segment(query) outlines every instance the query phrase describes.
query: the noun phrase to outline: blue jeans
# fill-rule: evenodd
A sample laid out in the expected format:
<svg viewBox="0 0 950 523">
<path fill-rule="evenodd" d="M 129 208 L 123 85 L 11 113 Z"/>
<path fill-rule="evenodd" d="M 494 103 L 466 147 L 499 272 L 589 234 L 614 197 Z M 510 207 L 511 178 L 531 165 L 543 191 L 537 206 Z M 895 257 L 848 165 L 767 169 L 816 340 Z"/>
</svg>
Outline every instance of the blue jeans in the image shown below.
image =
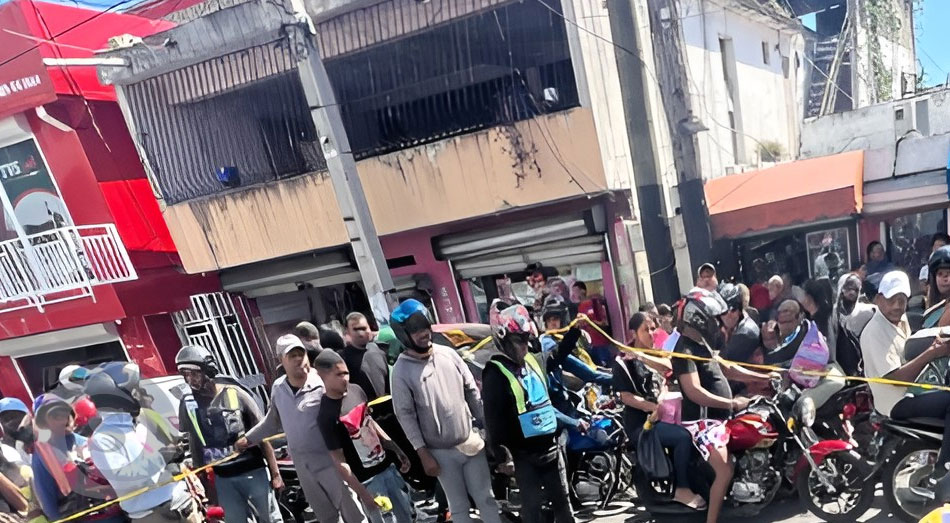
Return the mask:
<svg viewBox="0 0 950 523">
<path fill-rule="evenodd" d="M 383 495 L 389 498 L 393 506 L 392 511 L 383 515 L 380 519 L 377 511 L 370 514 L 370 518 L 373 523 L 380 523 L 384 521 L 402 523 L 412 523 L 411 502 L 407 485 L 399 473 L 395 465 L 391 464 L 388 468 L 363 483 L 367 490 L 375 496 Z"/>
<path fill-rule="evenodd" d="M 694 449 L 692 438 L 689 432 L 681 426 L 663 422 L 655 423 L 653 428 L 662 446 L 669 449 L 674 475 L 676 488 L 689 488 L 689 467 Z"/>
<path fill-rule="evenodd" d="M 270 482 L 268 471 L 263 467 L 244 474 L 231 477 L 215 476 L 215 488 L 218 496 L 218 500 L 225 512 L 225 519 L 229 522 L 247 522 L 253 516 L 258 523 L 282 523 L 282 519 L 275 495 Z"/>
</svg>

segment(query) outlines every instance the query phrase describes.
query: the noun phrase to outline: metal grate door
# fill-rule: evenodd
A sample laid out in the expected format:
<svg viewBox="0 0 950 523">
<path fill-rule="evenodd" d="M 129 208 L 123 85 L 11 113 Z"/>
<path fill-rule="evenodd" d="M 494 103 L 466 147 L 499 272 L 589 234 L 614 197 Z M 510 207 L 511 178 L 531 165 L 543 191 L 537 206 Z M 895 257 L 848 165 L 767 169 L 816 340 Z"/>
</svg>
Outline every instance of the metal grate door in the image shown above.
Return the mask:
<svg viewBox="0 0 950 523">
<path fill-rule="evenodd" d="M 215 357 L 221 372 L 233 377 L 253 392 L 263 407 L 267 406 L 269 393 L 265 377 L 253 356 L 246 336 L 240 322 L 231 297 L 228 293 L 211 293 L 190 296 L 191 308 L 173 313 L 174 322 L 185 343 L 202 346 L 210 350 Z"/>
</svg>

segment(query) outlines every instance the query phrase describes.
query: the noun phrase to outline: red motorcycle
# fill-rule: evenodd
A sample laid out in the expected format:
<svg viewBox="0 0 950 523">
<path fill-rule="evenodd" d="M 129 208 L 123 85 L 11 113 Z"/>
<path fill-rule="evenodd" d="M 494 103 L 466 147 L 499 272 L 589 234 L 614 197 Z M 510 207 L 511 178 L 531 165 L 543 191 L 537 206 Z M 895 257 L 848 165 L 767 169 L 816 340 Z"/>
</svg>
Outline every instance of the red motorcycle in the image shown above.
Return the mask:
<svg viewBox="0 0 950 523">
<path fill-rule="evenodd" d="M 723 513 L 727 517 L 754 517 L 781 493 L 806 492 L 810 498 L 834 491 L 842 501 L 833 507 L 827 507 L 815 501 L 805 503 L 811 511 L 827 522 L 853 521 L 867 510 L 873 501 L 873 485 L 862 485 L 864 462 L 854 451 L 851 443 L 841 440 L 819 440 L 811 428 L 816 416 L 814 401 L 801 395 L 801 389 L 793 384 L 783 389 L 781 380 L 774 380 L 773 389 L 782 391 L 769 398 L 760 397 L 753 400 L 748 409 L 725 423 L 730 434 L 729 449 L 735 460 L 735 471 Z M 691 509 L 673 501 L 674 485 L 669 481 L 658 481 L 646 476 L 637 466 L 634 473 L 634 484 L 639 500 L 654 517 L 661 515 L 682 515 L 693 513 Z M 710 467 L 700 460 L 691 488 L 706 498 L 714 475 Z"/>
</svg>

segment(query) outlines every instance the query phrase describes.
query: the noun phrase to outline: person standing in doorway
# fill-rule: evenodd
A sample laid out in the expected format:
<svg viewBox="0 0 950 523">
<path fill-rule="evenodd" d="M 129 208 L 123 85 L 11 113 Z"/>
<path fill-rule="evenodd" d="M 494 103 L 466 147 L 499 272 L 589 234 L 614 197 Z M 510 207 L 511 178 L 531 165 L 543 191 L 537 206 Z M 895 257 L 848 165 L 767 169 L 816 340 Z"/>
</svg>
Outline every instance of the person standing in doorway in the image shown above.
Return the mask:
<svg viewBox="0 0 950 523">
<path fill-rule="evenodd" d="M 469 498 L 473 499 L 483 523 L 501 523 L 500 512 L 491 490 L 491 478 L 482 437 L 473 427 L 473 418 L 481 425 L 484 419 L 480 393 L 472 373 L 458 354 L 451 348 L 432 343 L 432 325 L 423 303 L 410 299 L 402 303 L 392 312 L 392 331 L 405 349 L 398 358 L 392 372 L 392 395 L 396 416 L 408 439 L 418 454 L 427 475 L 437 478 L 447 496 L 453 520 L 458 523 L 472 523 Z"/>
<path fill-rule="evenodd" d="M 359 312 L 352 312 L 345 317 L 345 324 L 349 342 L 340 354 L 350 372 L 350 381 L 362 388 L 370 401 L 389 393 L 389 369 L 386 353 L 372 342 L 373 335 L 366 316 Z"/>
</svg>

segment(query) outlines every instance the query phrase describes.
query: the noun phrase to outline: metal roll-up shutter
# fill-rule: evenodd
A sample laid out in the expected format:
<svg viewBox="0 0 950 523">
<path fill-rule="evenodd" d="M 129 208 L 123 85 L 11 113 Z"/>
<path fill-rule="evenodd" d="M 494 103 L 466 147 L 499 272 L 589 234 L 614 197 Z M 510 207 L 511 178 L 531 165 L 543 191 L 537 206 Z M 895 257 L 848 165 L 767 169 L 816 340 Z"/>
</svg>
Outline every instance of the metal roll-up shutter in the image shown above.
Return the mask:
<svg viewBox="0 0 950 523">
<path fill-rule="evenodd" d="M 549 266 L 570 265 L 599 262 L 606 258 L 603 232 L 596 231 L 591 220 L 577 215 L 530 222 L 519 225 L 487 231 L 446 236 L 436 240 L 438 255 L 451 261 L 458 276 L 464 279 L 520 271 L 533 262 Z"/>
<path fill-rule="evenodd" d="M 231 292 L 239 292 L 248 297 L 259 297 L 297 291 L 303 283 L 318 287 L 360 281 L 359 271 L 344 249 L 323 253 L 311 253 L 277 261 L 272 261 L 226 270 L 221 273 L 221 280 L 224 290 Z"/>
</svg>

